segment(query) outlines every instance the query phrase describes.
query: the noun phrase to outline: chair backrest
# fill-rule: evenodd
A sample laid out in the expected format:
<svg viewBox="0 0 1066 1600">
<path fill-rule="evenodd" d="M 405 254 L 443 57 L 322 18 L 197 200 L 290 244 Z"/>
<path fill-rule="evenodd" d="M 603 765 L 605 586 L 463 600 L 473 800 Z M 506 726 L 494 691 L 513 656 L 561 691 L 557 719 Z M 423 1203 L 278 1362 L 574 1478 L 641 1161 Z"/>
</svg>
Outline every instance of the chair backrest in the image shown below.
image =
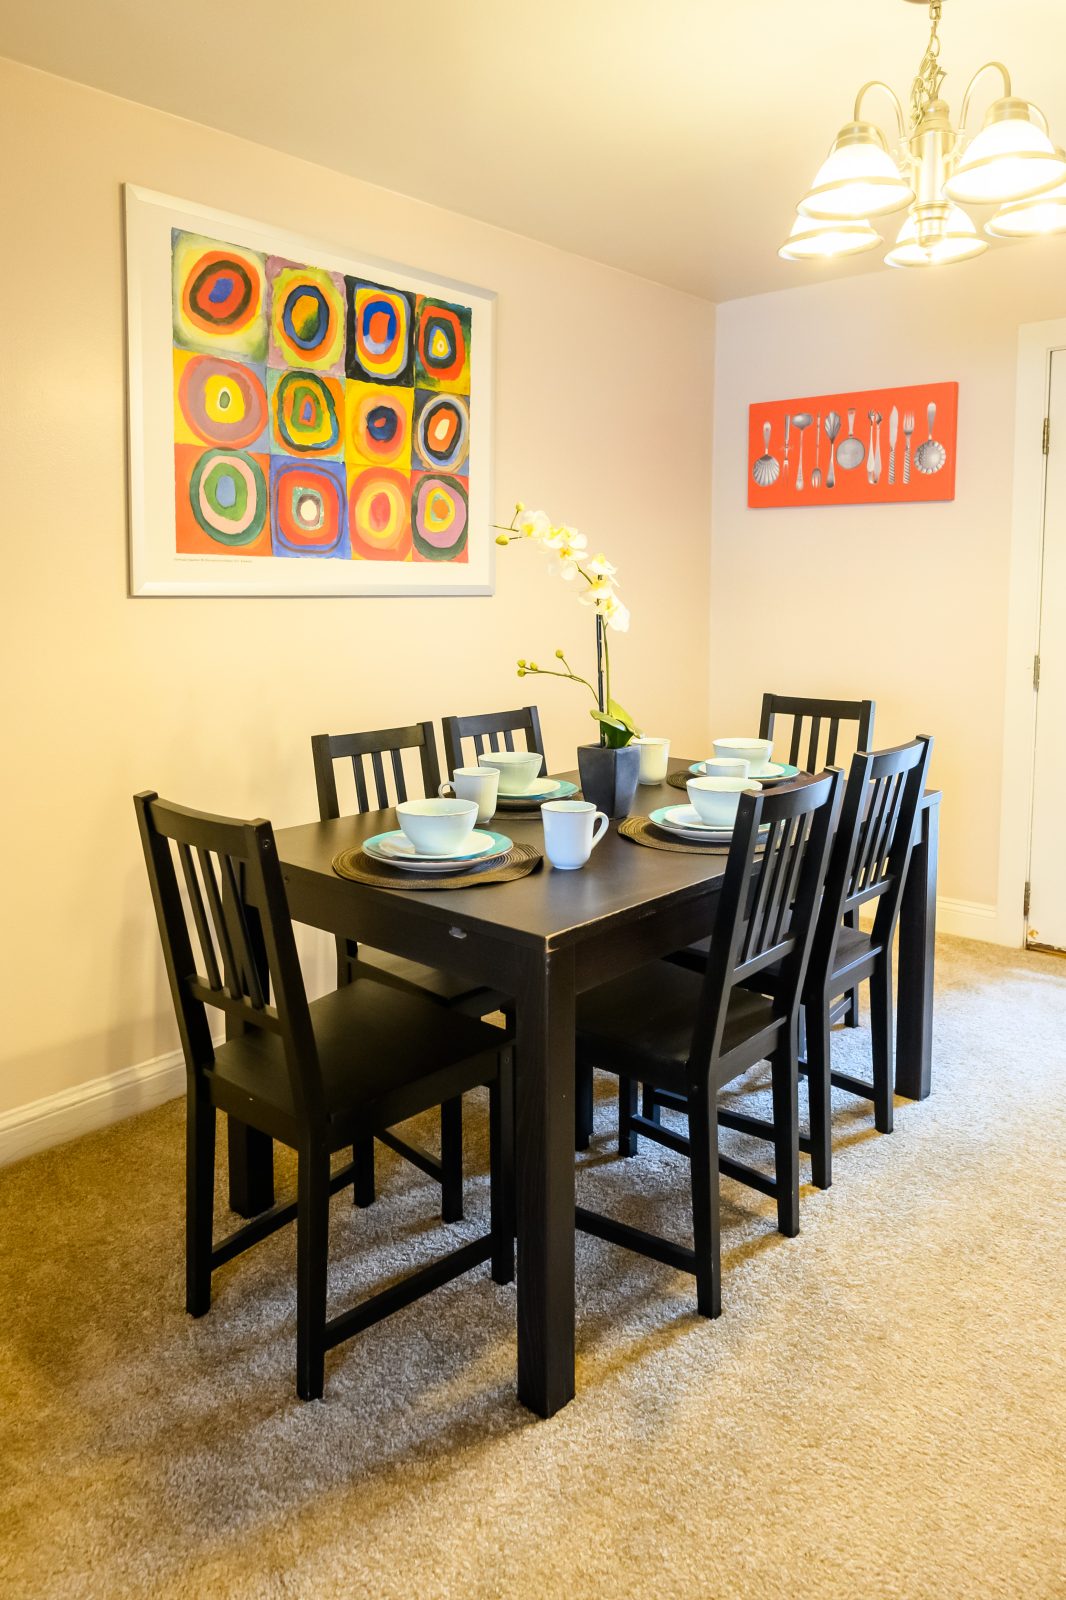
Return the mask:
<svg viewBox="0 0 1066 1600">
<path fill-rule="evenodd" d="M 872 901 L 877 901 L 872 936 L 877 945 L 890 940 L 899 912 L 919 806 L 925 790 L 932 745 L 931 736 L 919 736 L 906 745 L 880 752 L 859 752 L 853 757 L 827 875 L 809 971 L 810 983 L 823 983 L 830 970 L 843 917 Z"/>
<path fill-rule="evenodd" d="M 473 750 L 473 765 L 485 752 L 515 751 L 514 734 L 524 734 L 526 749 L 544 755 L 538 710 L 533 705 L 514 710 L 470 716 L 445 716 L 442 722 L 448 776 L 458 767 L 469 764 L 463 750 L 463 740 L 470 740 Z"/>
<path fill-rule="evenodd" d="M 341 815 L 335 763 L 350 759 L 353 771 L 357 810 L 386 809 L 409 798 L 401 752 L 417 748 L 420 759 L 423 796 L 435 796 L 441 782 L 433 722 L 427 721 L 405 727 L 337 735 L 321 734 L 312 737 L 312 751 L 320 816 L 325 821 Z M 387 754 L 390 760 L 391 785 L 383 758 Z M 368 783 L 368 774 L 373 780 L 373 796 Z"/>
<path fill-rule="evenodd" d="M 759 793 L 745 792 L 741 796 L 721 890 L 705 977 L 703 999 L 690 1060 L 700 1071 L 719 1054 L 731 991 L 773 963 L 780 963 L 780 978 L 774 986 L 775 1006 L 794 1025 L 810 953 L 844 775 L 837 769 Z"/>
<path fill-rule="evenodd" d="M 324 1099 L 310 1015 L 271 824 L 266 820 L 242 821 L 200 812 L 161 801 L 153 791 L 133 797 L 182 1046 L 190 1072 L 210 1071 L 214 1055 L 206 1007 L 218 1009 L 239 1029 L 259 1029 L 280 1036 L 285 1053 L 294 1107 L 309 1117 L 324 1115 Z"/>
<path fill-rule="evenodd" d="M 876 702 L 869 700 L 851 701 L 777 695 L 766 693 L 763 697 L 760 721 L 760 737 L 775 739 L 775 760 L 785 760 L 784 749 L 787 741 L 787 762 L 813 774 L 824 766 L 843 765 L 847 756 L 857 750 L 868 750 L 872 744 Z M 790 729 L 778 728 L 778 719 L 791 719 Z M 845 729 L 843 750 L 839 749 L 842 724 Z"/>
</svg>

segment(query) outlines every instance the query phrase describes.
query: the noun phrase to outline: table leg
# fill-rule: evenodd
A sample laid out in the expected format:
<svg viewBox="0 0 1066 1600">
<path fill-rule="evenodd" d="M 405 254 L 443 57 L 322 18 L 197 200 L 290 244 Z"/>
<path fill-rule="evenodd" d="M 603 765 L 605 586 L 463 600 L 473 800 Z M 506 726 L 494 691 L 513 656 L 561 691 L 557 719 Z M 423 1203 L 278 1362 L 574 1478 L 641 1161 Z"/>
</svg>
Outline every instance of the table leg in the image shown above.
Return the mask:
<svg viewBox="0 0 1066 1600">
<path fill-rule="evenodd" d="M 910 1099 L 925 1099 L 931 1092 L 932 1031 L 939 804 L 935 801 L 924 803 L 919 812 L 918 833 L 912 852 L 900 911 L 898 963 L 898 1005 L 895 1092 Z"/>
<path fill-rule="evenodd" d="M 229 1203 L 232 1210 L 242 1217 L 253 1218 L 274 1204 L 273 1143 L 270 1137 L 230 1116 L 228 1122 Z"/>
<path fill-rule="evenodd" d="M 532 954 L 517 995 L 516 1084 L 517 1275 L 518 1285 L 518 1396 L 523 1403 L 542 1417 L 550 1417 L 574 1396 L 575 1251 L 574 1122 L 575 1076 L 574 1053 L 574 965 L 572 953 L 549 952 Z"/>
</svg>

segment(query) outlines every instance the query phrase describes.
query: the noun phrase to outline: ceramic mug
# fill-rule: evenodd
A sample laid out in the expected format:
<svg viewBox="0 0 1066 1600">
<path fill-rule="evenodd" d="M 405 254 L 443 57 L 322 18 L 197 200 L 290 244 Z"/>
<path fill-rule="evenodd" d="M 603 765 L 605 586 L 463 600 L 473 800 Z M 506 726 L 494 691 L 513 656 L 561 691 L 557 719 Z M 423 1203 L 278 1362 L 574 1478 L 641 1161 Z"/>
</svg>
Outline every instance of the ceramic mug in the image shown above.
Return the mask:
<svg viewBox="0 0 1066 1600">
<path fill-rule="evenodd" d="M 746 759 L 749 763 L 749 776 L 759 777 L 771 762 L 772 740 L 748 736 L 712 740 L 716 757 L 731 759 Z"/>
<path fill-rule="evenodd" d="M 402 802 L 394 808 L 402 831 L 418 853 L 435 856 L 446 856 L 458 853 L 469 838 L 478 817 L 478 807 L 474 801 L 458 798 L 429 798 Z"/>
<path fill-rule="evenodd" d="M 545 802 L 541 808 L 546 852 L 554 867 L 561 870 L 575 870 L 583 867 L 588 860 L 594 847 L 602 838 L 609 825 L 609 818 L 589 801 L 562 800 Z"/>
<path fill-rule="evenodd" d="M 641 736 L 634 742 L 639 746 L 640 754 L 639 783 L 647 785 L 663 783 L 667 777 L 670 742 L 668 738 Z"/>
<path fill-rule="evenodd" d="M 520 751 L 503 751 L 499 752 L 487 752 L 478 756 L 479 767 L 495 769 L 499 775 L 499 794 L 513 797 L 528 790 L 540 773 L 544 759 L 538 752 Z"/>
<path fill-rule="evenodd" d="M 689 800 L 703 823 L 725 829 L 732 828 L 735 824 L 740 795 L 745 792 L 761 790 L 761 785 L 744 778 L 710 777 L 700 777 L 688 780 L 687 787 Z"/>
<path fill-rule="evenodd" d="M 742 779 L 747 779 L 750 774 L 751 762 L 745 759 L 725 758 L 714 757 L 706 760 L 702 764 L 702 776 Z"/>
<path fill-rule="evenodd" d="M 451 794 L 458 798 L 474 802 L 477 806 L 477 823 L 483 825 L 491 821 L 495 814 L 498 792 L 499 770 L 487 767 L 459 767 L 454 770 L 451 781 L 440 784 L 438 795 L 443 797 Z"/>
</svg>

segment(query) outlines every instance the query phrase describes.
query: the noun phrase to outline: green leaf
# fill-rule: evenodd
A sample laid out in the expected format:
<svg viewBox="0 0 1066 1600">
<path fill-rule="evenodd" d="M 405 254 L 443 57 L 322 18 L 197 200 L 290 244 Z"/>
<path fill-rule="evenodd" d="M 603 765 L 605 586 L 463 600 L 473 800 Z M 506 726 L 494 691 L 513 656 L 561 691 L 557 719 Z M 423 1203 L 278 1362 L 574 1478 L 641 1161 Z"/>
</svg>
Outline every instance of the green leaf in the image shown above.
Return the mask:
<svg viewBox="0 0 1066 1600">
<path fill-rule="evenodd" d="M 624 721 L 593 708 L 589 714 L 600 724 L 603 741 L 609 748 L 621 748 L 627 745 L 633 737 L 635 730 Z"/>
<path fill-rule="evenodd" d="M 607 712 L 615 719 L 631 729 L 632 733 L 637 734 L 639 730 L 631 714 L 616 700 L 612 697 L 608 702 Z"/>
</svg>

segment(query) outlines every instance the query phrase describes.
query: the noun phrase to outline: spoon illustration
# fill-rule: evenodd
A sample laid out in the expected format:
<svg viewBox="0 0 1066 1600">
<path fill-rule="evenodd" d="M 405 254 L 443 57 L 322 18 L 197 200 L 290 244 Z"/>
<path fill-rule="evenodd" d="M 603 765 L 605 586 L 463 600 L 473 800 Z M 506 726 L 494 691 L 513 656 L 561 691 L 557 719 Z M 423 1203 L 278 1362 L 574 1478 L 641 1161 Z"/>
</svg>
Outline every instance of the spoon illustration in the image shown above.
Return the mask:
<svg viewBox="0 0 1066 1600">
<path fill-rule="evenodd" d="M 914 458 L 915 464 L 920 472 L 927 475 L 933 474 L 942 468 L 946 460 L 946 452 L 944 446 L 933 438 L 936 414 L 936 402 L 930 402 L 927 409 L 928 440 L 919 446 Z"/>
<path fill-rule="evenodd" d="M 881 420 L 881 413 L 871 409 L 868 413 L 868 420 L 870 424 L 870 439 L 867 459 L 868 465 L 868 482 L 872 485 L 876 485 L 880 476 L 880 459 L 879 432 Z"/>
<path fill-rule="evenodd" d="M 819 413 L 816 423 L 816 463 L 811 475 L 811 488 L 817 490 L 821 488 L 822 482 L 822 474 L 820 466 L 820 443 L 822 428 L 822 417 Z"/>
<path fill-rule="evenodd" d="M 755 483 L 761 487 L 768 487 L 776 481 L 780 472 L 780 467 L 777 460 L 770 452 L 771 423 L 767 421 L 763 425 L 764 454 L 753 464 L 752 473 Z"/>
<path fill-rule="evenodd" d="M 826 415 L 824 425 L 826 435 L 830 442 L 829 468 L 826 479 L 826 487 L 832 490 L 835 486 L 835 443 L 841 427 L 841 417 L 835 411 L 831 411 Z"/>
<path fill-rule="evenodd" d="M 861 466 L 866 454 L 866 449 L 862 441 L 854 436 L 854 422 L 857 408 L 851 407 L 848 411 L 848 435 L 837 449 L 837 461 L 842 469 L 851 470 Z"/>
<path fill-rule="evenodd" d="M 804 487 L 803 460 L 804 432 L 813 420 L 811 414 L 801 413 L 793 416 L 792 421 L 795 428 L 799 431 L 800 437 L 798 469 L 795 486 L 798 491 L 802 491 Z"/>
</svg>

